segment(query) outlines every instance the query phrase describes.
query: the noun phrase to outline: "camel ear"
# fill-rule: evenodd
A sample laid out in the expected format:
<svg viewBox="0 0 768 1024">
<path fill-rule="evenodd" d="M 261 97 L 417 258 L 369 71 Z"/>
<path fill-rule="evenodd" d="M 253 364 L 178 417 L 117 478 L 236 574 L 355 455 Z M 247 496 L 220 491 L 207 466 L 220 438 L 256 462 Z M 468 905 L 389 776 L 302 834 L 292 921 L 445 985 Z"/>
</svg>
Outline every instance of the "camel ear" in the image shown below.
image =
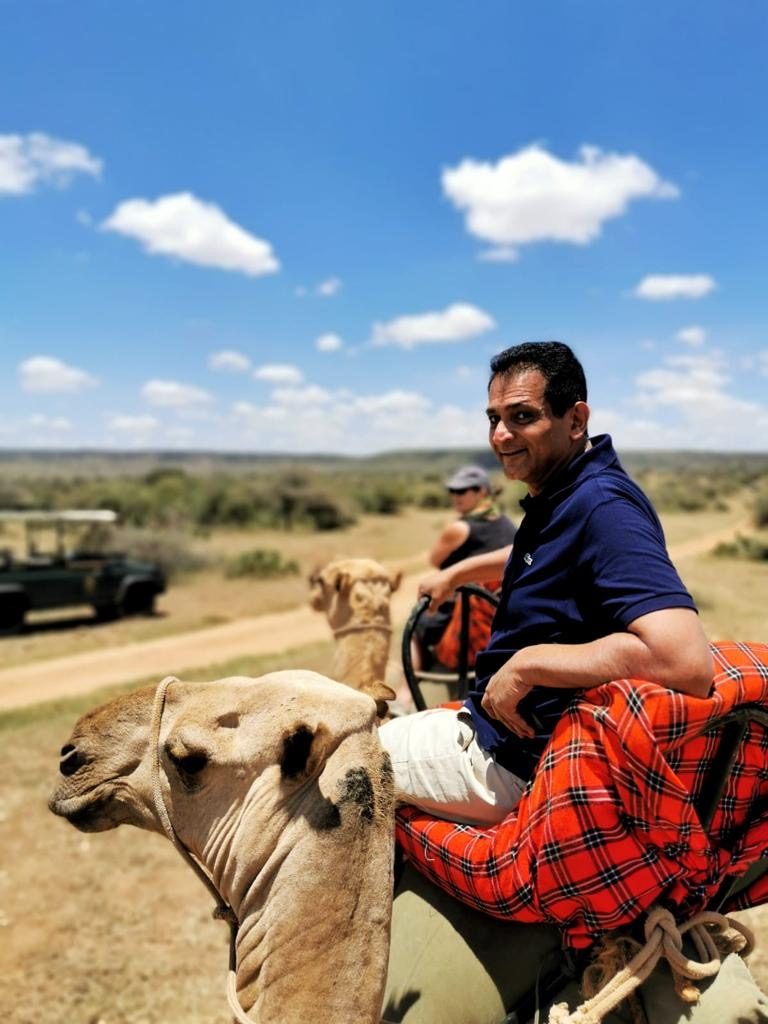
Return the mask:
<svg viewBox="0 0 768 1024">
<path fill-rule="evenodd" d="M 316 569 L 308 578 L 310 593 L 309 603 L 314 610 L 321 611 L 325 610 L 328 605 L 328 594 L 326 588 L 326 583 L 322 571 Z"/>
<path fill-rule="evenodd" d="M 398 590 L 402 580 L 402 572 L 398 572 L 390 574 L 390 582 L 391 592 L 393 593 Z"/>
<path fill-rule="evenodd" d="M 351 587 L 352 581 L 350 574 L 342 571 L 336 573 L 334 584 L 334 588 L 337 593 L 341 593 L 343 591 L 347 591 Z"/>
<path fill-rule="evenodd" d="M 382 681 L 378 680 L 361 687 L 361 691 L 371 697 L 376 702 L 377 718 L 382 719 L 389 713 L 388 701 L 395 700 L 396 694 L 392 688 Z"/>
<path fill-rule="evenodd" d="M 280 766 L 282 778 L 292 780 L 302 780 L 314 774 L 318 766 L 326 757 L 328 745 L 328 732 L 321 724 L 313 731 L 307 724 L 301 723 L 290 730 L 283 736 Z"/>
</svg>

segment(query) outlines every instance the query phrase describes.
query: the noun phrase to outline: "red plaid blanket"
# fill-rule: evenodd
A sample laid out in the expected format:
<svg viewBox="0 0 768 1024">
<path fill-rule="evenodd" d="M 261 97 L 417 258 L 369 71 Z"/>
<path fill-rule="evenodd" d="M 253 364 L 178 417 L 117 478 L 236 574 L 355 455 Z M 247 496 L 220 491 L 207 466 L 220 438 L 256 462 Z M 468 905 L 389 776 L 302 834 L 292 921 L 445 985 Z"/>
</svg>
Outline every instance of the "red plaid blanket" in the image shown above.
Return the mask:
<svg viewBox="0 0 768 1024">
<path fill-rule="evenodd" d="M 652 904 L 660 902 L 682 916 L 702 909 L 727 874 L 740 874 L 749 864 L 768 853 L 768 738 L 763 727 L 751 723 L 708 834 L 704 832 L 693 807 L 714 757 L 717 735 L 696 735 L 709 723 L 742 703 L 759 703 L 768 708 L 768 644 L 721 643 L 713 646 L 716 668 L 712 697 L 699 699 L 672 692 L 648 681 L 620 680 L 580 693 L 560 720 L 518 808 L 497 826 L 486 829 L 440 821 L 412 807 L 398 811 L 397 837 L 414 865 L 442 888 L 464 902 L 502 919 L 553 923 L 562 929 L 567 946 L 586 947 L 605 931 L 629 925 Z M 768 887 L 763 880 L 740 898 L 740 907 L 768 900 Z"/>
</svg>

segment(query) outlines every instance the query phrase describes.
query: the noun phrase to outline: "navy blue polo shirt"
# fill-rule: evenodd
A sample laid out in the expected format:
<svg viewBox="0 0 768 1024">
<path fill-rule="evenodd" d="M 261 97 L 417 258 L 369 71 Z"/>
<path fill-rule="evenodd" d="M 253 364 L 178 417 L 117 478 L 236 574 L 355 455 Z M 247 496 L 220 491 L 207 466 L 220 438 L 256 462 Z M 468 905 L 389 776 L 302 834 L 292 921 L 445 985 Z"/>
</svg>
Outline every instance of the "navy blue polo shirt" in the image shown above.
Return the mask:
<svg viewBox="0 0 768 1024">
<path fill-rule="evenodd" d="M 481 697 L 490 678 L 518 649 L 541 643 L 582 644 L 616 632 L 624 632 L 635 619 L 653 611 L 679 607 L 696 609 L 668 556 L 662 527 L 649 500 L 621 467 L 608 435 L 600 435 L 536 496 L 529 495 L 520 502 L 525 512 L 505 570 L 499 606 L 494 617 L 490 644 L 476 659 L 476 687 L 467 700 L 481 746 L 494 754 L 497 762 L 524 779 L 529 779 L 559 717 L 575 690 L 535 687 L 519 706 L 519 713 L 537 730 L 533 740 L 518 738 L 481 708 Z"/>
</svg>

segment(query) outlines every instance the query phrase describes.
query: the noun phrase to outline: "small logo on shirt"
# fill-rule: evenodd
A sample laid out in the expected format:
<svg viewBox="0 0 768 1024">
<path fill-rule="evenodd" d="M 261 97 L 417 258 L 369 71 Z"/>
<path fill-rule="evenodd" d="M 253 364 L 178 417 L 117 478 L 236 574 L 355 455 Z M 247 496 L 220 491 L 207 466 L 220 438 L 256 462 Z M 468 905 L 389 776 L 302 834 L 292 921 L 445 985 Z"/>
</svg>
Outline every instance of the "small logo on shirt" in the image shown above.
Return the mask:
<svg viewBox="0 0 768 1024">
<path fill-rule="evenodd" d="M 530 553 L 526 553 L 523 557 L 524 563 L 529 566 L 533 564 L 533 557 Z"/>
</svg>

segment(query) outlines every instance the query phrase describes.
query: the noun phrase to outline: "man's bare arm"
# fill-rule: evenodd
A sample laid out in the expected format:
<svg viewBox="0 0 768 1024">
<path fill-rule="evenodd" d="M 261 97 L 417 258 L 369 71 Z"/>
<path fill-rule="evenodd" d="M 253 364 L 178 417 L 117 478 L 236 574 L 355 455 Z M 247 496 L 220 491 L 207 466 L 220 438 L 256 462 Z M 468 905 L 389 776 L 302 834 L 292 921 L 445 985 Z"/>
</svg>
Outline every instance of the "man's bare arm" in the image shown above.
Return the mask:
<svg viewBox="0 0 768 1024">
<path fill-rule="evenodd" d="M 533 736 L 533 730 L 517 712 L 517 705 L 533 686 L 569 688 L 587 688 L 614 679 L 630 677 L 651 680 L 671 689 L 703 698 L 709 693 L 713 672 L 712 656 L 697 614 L 691 609 L 673 608 L 654 612 L 640 617 L 630 624 L 626 633 L 615 633 L 588 643 L 575 645 L 543 644 L 521 649 L 491 678 L 483 698 L 483 706 L 488 713 L 520 736 Z"/>
<path fill-rule="evenodd" d="M 441 603 L 450 598 L 457 587 L 470 582 L 482 583 L 499 580 L 502 576 L 512 548 L 511 544 L 503 548 L 467 558 L 446 569 L 426 575 L 419 583 L 418 590 L 419 596 L 428 595 L 433 599 L 429 609 L 433 610 Z"/>
</svg>

